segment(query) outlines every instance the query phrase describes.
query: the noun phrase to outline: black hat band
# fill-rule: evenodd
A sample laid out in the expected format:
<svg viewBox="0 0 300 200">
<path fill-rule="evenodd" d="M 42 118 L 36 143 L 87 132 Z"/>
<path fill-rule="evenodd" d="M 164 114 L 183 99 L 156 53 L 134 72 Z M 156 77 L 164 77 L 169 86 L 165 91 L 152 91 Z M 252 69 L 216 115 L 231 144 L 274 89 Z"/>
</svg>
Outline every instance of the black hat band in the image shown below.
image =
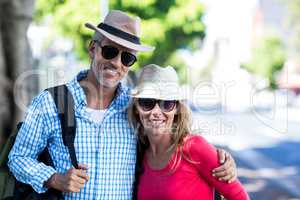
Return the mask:
<svg viewBox="0 0 300 200">
<path fill-rule="evenodd" d="M 104 23 L 100 23 L 97 27 L 111 34 L 121 38 L 123 39 L 139 45 L 141 44 L 140 41 L 139 37 L 137 37 L 133 35 L 116 28 L 112 26 L 108 25 Z"/>
</svg>

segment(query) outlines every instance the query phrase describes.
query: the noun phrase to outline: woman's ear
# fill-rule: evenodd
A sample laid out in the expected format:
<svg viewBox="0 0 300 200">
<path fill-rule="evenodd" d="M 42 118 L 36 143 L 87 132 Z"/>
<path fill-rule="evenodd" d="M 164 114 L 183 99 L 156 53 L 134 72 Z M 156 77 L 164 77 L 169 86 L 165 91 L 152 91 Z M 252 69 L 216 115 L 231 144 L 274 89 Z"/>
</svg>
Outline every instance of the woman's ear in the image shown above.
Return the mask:
<svg viewBox="0 0 300 200">
<path fill-rule="evenodd" d="M 137 107 L 137 102 L 135 101 L 133 106 L 134 114 L 140 115 L 139 114 Z"/>
<path fill-rule="evenodd" d="M 179 115 L 178 114 L 180 111 L 180 106 L 178 102 L 175 109 L 177 109 L 175 111 L 175 115 Z"/>
</svg>

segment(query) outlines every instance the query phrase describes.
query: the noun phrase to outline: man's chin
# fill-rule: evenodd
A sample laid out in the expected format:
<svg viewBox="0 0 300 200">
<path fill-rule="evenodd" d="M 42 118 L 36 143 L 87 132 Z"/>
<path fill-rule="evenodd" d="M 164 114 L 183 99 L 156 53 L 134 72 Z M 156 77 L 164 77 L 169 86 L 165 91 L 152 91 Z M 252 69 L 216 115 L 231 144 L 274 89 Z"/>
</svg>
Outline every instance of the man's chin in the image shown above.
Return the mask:
<svg viewBox="0 0 300 200">
<path fill-rule="evenodd" d="M 98 84 L 99 84 L 104 87 L 107 88 L 115 88 L 118 84 L 120 82 L 119 78 L 121 77 L 117 76 L 111 76 L 104 73 L 98 73 L 96 77 Z"/>
<path fill-rule="evenodd" d="M 118 85 L 120 81 L 112 80 L 99 80 L 99 82 L 98 80 L 99 84 L 103 86 L 103 87 L 110 88 L 114 88 Z"/>
</svg>

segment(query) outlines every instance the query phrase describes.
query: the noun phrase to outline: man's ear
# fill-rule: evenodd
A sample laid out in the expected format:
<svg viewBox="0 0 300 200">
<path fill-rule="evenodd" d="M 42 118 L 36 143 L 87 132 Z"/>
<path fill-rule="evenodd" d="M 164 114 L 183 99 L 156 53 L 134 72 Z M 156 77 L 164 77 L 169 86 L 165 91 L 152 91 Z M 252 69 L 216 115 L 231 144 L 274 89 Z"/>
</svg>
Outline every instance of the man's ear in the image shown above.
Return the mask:
<svg viewBox="0 0 300 200">
<path fill-rule="evenodd" d="M 95 53 L 96 48 L 96 44 L 95 41 L 91 41 L 89 44 L 88 49 L 88 51 L 90 59 L 93 59 L 96 52 Z"/>
</svg>

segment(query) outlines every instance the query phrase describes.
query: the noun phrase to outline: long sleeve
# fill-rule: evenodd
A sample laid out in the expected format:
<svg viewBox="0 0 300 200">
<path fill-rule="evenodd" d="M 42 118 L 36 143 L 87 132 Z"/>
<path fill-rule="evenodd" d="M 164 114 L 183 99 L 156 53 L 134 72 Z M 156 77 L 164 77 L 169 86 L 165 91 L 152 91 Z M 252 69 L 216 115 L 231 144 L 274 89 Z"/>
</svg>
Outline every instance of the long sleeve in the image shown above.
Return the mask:
<svg viewBox="0 0 300 200">
<path fill-rule="evenodd" d="M 12 149 L 9 156 L 8 166 L 10 170 L 19 181 L 29 184 L 34 188 L 34 190 L 40 193 L 44 192 L 48 189 L 42 186 L 46 180 L 47 180 L 57 171 L 53 168 L 37 161 L 38 154 L 47 146 L 48 131 L 46 123 L 47 123 L 47 117 L 46 117 L 49 106 L 47 104 L 49 101 L 49 94 L 45 91 L 35 98 L 28 109 L 24 122 L 17 135 L 16 140 Z"/>
<path fill-rule="evenodd" d="M 211 172 L 215 168 L 219 166 L 217 152 L 215 147 L 207 142 L 205 139 L 200 136 L 192 136 L 188 138 L 185 144 L 185 151 L 189 158 L 196 166 L 201 176 L 218 191 L 228 200 L 249 200 L 249 197 L 247 193 L 241 183 L 237 180 L 229 184 L 225 182 L 219 181 L 214 177 L 213 177 Z"/>
</svg>

